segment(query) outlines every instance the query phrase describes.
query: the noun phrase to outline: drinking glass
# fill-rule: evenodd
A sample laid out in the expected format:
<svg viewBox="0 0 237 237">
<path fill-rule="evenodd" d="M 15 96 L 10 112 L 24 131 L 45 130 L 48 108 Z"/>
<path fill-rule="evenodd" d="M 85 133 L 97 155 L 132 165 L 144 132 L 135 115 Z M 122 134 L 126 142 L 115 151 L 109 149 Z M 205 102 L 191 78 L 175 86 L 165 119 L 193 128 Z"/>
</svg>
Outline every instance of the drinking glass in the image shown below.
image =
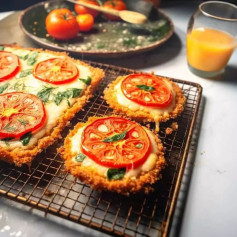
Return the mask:
<svg viewBox="0 0 237 237">
<path fill-rule="evenodd" d="M 197 11 L 190 18 L 187 31 L 187 59 L 190 70 L 194 73 L 202 77 L 214 77 L 223 73 L 226 65 L 237 45 L 237 6 L 233 4 L 219 1 L 209 1 L 200 4 Z"/>
</svg>

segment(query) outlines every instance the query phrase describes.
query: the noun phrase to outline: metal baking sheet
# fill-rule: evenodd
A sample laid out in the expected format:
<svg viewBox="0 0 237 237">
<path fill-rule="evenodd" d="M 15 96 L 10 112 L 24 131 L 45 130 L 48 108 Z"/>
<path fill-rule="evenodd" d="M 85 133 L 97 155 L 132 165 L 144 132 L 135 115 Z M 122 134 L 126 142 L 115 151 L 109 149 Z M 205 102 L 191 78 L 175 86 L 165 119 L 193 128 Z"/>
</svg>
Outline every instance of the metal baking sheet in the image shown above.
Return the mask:
<svg viewBox="0 0 237 237">
<path fill-rule="evenodd" d="M 128 197 L 109 192 L 92 190 L 92 189 L 69 174 L 64 172 L 64 166 L 63 161 L 57 152 L 57 148 L 63 144 L 63 138 L 37 156 L 33 162 L 30 169 L 27 165 L 19 168 L 0 161 L 0 195 L 13 200 L 43 211 L 72 221 L 109 234 L 115 236 L 167 236 L 169 231 L 181 181 L 196 117 L 201 97 L 202 89 L 200 85 L 195 83 L 181 80 L 173 79 L 181 88 L 187 99 L 183 113 L 177 118 L 161 124 L 159 134 L 165 148 L 165 157 L 167 164 L 165 168 L 162 172 L 162 179 L 154 184 L 154 191 L 148 195 L 141 193 L 132 195 Z M 86 105 L 83 110 L 79 112 L 71 122 L 70 126 L 63 131 L 63 137 L 65 137 L 70 129 L 78 122 L 83 122 L 87 121 L 88 117 L 109 115 L 113 114 L 113 110 L 109 108 L 103 97 L 103 90 L 112 80 L 121 75 L 137 72 L 133 70 L 104 64 L 88 62 L 93 66 L 102 68 L 105 72 L 105 77 L 94 96 Z M 178 130 L 169 135 L 165 134 L 165 129 L 170 126 L 172 122 L 178 122 Z M 154 124 L 151 124 L 151 128 L 154 128 Z"/>
</svg>

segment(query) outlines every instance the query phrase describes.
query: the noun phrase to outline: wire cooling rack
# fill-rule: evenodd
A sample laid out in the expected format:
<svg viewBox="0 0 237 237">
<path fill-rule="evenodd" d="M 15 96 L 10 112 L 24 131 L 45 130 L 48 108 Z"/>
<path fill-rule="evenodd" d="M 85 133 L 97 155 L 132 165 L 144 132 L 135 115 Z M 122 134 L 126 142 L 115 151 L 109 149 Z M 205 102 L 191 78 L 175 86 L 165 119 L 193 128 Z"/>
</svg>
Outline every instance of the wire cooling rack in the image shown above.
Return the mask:
<svg viewBox="0 0 237 237">
<path fill-rule="evenodd" d="M 0 195 L 24 204 L 58 216 L 84 225 L 115 236 L 166 236 L 168 235 L 176 201 L 186 160 L 191 137 L 201 97 L 202 90 L 201 86 L 195 83 L 173 79 L 180 87 L 187 98 L 184 111 L 178 118 L 161 124 L 159 134 L 165 148 L 165 156 L 167 165 L 162 172 L 162 179 L 154 184 L 154 191 L 146 196 L 144 193 L 134 194 L 128 197 L 114 193 L 103 191 L 95 191 L 69 174 L 64 172 L 64 166 L 63 161 L 57 152 L 57 148 L 63 144 L 63 139 L 58 141 L 36 157 L 30 168 L 25 166 L 19 168 L 0 161 Z M 79 112 L 71 122 L 70 126 L 63 131 L 63 137 L 65 137 L 70 129 L 78 122 L 86 122 L 89 116 L 101 116 L 113 114 L 113 111 L 103 99 L 103 89 L 118 76 L 138 72 L 133 70 L 97 63 L 88 62 L 93 66 L 104 69 L 106 75 L 94 96 L 86 105 L 83 110 Z M 173 122 L 178 122 L 178 130 L 169 135 L 165 133 L 166 128 L 171 126 Z M 151 127 L 155 126 L 151 123 Z"/>
</svg>

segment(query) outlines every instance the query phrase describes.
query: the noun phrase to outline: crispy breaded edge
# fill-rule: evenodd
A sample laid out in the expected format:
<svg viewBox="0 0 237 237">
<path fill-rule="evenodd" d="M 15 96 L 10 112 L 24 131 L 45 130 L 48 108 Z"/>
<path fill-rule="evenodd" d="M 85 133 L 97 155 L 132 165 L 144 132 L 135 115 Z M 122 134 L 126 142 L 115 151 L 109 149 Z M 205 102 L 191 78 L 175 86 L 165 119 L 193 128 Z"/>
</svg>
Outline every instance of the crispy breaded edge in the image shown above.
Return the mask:
<svg viewBox="0 0 237 237">
<path fill-rule="evenodd" d="M 99 118 L 97 117 L 90 117 L 87 123 L 78 123 L 66 138 L 64 142 L 64 146 L 60 147 L 58 150 L 65 161 L 65 170 L 71 173 L 71 174 L 87 184 L 89 184 L 92 189 L 105 190 L 116 192 L 121 194 L 128 195 L 131 193 L 136 193 L 143 190 L 147 193 L 152 190 L 151 184 L 155 183 L 155 182 L 161 178 L 160 172 L 164 166 L 165 162 L 164 154 L 163 150 L 163 146 L 159 138 L 155 134 L 154 137 L 157 143 L 158 149 L 158 158 L 153 169 L 148 172 L 145 172 L 135 179 L 128 178 L 124 178 L 121 180 L 109 180 L 105 177 L 104 177 L 99 174 L 94 170 L 87 167 L 83 167 L 80 163 L 76 163 L 71 159 L 77 155 L 71 152 L 71 139 L 77 132 L 81 127 L 89 125 L 92 122 Z"/>
<path fill-rule="evenodd" d="M 77 64 L 83 65 L 89 67 L 91 74 L 91 85 L 87 87 L 82 96 L 76 99 L 76 101 L 71 108 L 67 109 L 63 115 L 58 119 L 57 126 L 47 133 L 43 138 L 39 139 L 36 145 L 27 149 L 22 149 L 21 147 L 10 150 L 7 148 L 0 147 L 0 160 L 10 163 L 14 163 L 16 166 L 20 166 L 24 164 L 30 164 L 36 155 L 53 143 L 58 139 L 61 138 L 61 132 L 67 124 L 69 120 L 73 118 L 78 111 L 80 111 L 85 104 L 89 99 L 89 98 L 93 96 L 93 93 L 104 76 L 104 72 L 101 69 L 92 67 L 86 63 L 69 57 L 66 53 L 62 52 L 55 52 L 48 50 L 37 49 L 29 48 L 24 48 L 27 50 L 36 50 L 42 52 L 47 52 L 55 55 L 56 56 L 64 56 L 68 58 Z M 13 47 L 20 49 L 17 45 Z"/>
<path fill-rule="evenodd" d="M 168 120 L 168 119 L 175 118 L 184 110 L 184 104 L 186 100 L 186 99 L 178 85 L 171 80 L 167 78 L 163 78 L 163 80 L 167 80 L 172 86 L 176 94 L 175 99 L 175 105 L 172 111 L 170 112 L 166 112 L 160 115 L 158 119 L 156 121 L 150 112 L 142 110 L 132 110 L 127 107 L 123 106 L 120 105 L 117 100 L 117 94 L 115 88 L 116 85 L 127 76 L 119 76 L 117 79 L 110 83 L 106 89 L 104 91 L 104 98 L 111 108 L 113 108 L 115 112 L 121 113 L 138 121 L 149 122 L 164 122 Z"/>
</svg>

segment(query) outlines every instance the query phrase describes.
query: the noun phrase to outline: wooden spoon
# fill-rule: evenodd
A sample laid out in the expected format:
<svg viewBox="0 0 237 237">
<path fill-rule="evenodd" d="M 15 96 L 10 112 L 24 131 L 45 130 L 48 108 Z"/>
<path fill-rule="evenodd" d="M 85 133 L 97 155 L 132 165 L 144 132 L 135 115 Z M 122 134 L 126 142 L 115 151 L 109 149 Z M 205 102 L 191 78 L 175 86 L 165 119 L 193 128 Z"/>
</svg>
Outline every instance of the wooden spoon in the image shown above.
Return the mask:
<svg viewBox="0 0 237 237">
<path fill-rule="evenodd" d="M 140 13 L 132 11 L 126 10 L 120 10 L 122 11 L 107 8 L 100 6 L 93 5 L 88 3 L 79 1 L 71 0 L 66 0 L 75 4 L 78 4 L 91 9 L 95 10 L 112 15 L 120 17 L 123 20 L 130 23 L 137 24 L 142 24 L 146 22 L 147 21 L 147 17 L 144 15 Z"/>
</svg>

